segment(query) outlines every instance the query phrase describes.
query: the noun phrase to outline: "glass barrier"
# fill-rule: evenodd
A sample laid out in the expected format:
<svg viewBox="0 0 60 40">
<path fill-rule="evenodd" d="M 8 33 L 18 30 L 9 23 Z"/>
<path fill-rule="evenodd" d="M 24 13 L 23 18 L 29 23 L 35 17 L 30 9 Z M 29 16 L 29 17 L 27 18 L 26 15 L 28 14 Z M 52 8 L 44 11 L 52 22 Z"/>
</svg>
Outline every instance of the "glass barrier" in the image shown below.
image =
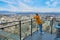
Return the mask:
<svg viewBox="0 0 60 40">
<path fill-rule="evenodd" d="M 1 40 L 15 40 L 16 38 L 16 40 L 19 39 L 20 39 L 19 32 L 19 25 L 15 25 L 14 23 L 7 23 L 5 24 L 5 23 L 0 26 L 1 30 L 0 28 L 0 32 L 1 38 L 0 36 Z M 3 37 L 2 38 L 2 36 L 3 36 Z M 17 38 L 17 37 L 18 37 L 19 38 Z"/>
<path fill-rule="evenodd" d="M 7 36 L 0 35 L 0 40 L 14 40 L 14 39 L 6 37 Z"/>
<path fill-rule="evenodd" d="M 32 33 L 36 31 L 38 31 L 38 25 L 35 20 L 32 20 Z"/>
<path fill-rule="evenodd" d="M 25 20 L 21 21 L 21 24 L 18 22 L 6 23 L 5 25 L 5 23 L 1 25 L 0 26 L 1 29 L 0 30 L 1 30 L 0 33 L 1 34 L 6 38 L 6 37 L 11 40 L 15 40 L 14 39 L 15 36 L 17 40 L 17 38 L 20 40 L 20 36 L 21 38 L 21 40 L 25 40 L 23 39 L 25 38 L 33 33 L 38 30 L 39 30 L 39 26 L 38 25 L 34 19 L 29 19 L 31 20 Z M 50 21 L 46 21 L 48 20 L 44 21 L 43 26 L 43 31 L 45 32 L 52 33 L 50 32 L 55 33 L 56 33 L 56 28 L 55 27 L 58 22 L 54 22 L 52 26 L 50 25 Z M 1 28 L 1 27 L 5 27 L 6 28 Z M 15 26 L 15 24 L 16 24 L 16 25 Z M 7 28 L 7 26 L 8 26 L 8 27 Z M 5 35 L 7 36 L 4 36 Z"/>
<path fill-rule="evenodd" d="M 45 21 L 43 24 L 43 31 L 45 32 L 49 32 L 50 30 L 50 21 Z"/>
<path fill-rule="evenodd" d="M 44 32 L 52 33 L 56 33 L 56 26 L 58 22 L 54 21 L 52 25 L 51 20 L 47 21 L 47 19 L 43 24 L 43 28 Z"/>
<path fill-rule="evenodd" d="M 25 22 L 27 21 L 23 22 L 22 20 L 23 23 L 21 23 L 21 35 L 22 39 L 21 37 L 22 40 L 26 37 L 30 35 L 31 35 L 31 20 L 29 21 Z"/>
</svg>

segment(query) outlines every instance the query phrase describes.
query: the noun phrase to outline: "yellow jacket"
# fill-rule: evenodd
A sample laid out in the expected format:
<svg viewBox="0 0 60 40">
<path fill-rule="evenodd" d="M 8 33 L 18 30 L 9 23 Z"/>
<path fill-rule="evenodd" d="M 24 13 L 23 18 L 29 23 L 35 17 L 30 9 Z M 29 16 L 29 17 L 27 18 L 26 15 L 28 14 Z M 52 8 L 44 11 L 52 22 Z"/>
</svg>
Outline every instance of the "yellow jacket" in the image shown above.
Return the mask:
<svg viewBox="0 0 60 40">
<path fill-rule="evenodd" d="M 40 20 L 40 16 L 34 16 L 34 19 L 36 19 L 37 24 L 42 24 L 43 23 L 41 19 Z"/>
</svg>

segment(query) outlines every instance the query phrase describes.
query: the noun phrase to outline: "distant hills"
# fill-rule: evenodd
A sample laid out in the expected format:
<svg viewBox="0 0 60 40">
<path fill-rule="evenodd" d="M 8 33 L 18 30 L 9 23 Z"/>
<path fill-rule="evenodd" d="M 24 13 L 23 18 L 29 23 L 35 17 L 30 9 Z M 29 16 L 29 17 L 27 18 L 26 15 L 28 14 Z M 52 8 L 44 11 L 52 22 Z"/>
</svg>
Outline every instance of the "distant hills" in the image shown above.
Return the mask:
<svg viewBox="0 0 60 40">
<path fill-rule="evenodd" d="M 0 15 L 1 14 L 3 13 L 4 14 L 11 14 L 16 12 L 5 11 L 0 11 Z"/>
<path fill-rule="evenodd" d="M 14 14 L 33 14 L 37 13 L 42 14 L 53 14 L 57 15 L 60 14 L 60 12 L 16 12 L 4 11 L 0 11 L 0 14 L 7 14 L 5 15 Z"/>
</svg>

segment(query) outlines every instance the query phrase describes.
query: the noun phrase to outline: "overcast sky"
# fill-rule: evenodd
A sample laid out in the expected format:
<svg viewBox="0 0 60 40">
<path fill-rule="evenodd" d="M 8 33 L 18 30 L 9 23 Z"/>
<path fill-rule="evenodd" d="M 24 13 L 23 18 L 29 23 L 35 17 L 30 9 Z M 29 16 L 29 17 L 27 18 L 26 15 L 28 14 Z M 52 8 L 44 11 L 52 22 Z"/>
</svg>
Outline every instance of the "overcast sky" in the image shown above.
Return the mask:
<svg viewBox="0 0 60 40">
<path fill-rule="evenodd" d="M 7 11 L 20 12 L 60 12 L 60 0 L 0 0 L 0 12 L 2 10 L 3 11 Z"/>
</svg>

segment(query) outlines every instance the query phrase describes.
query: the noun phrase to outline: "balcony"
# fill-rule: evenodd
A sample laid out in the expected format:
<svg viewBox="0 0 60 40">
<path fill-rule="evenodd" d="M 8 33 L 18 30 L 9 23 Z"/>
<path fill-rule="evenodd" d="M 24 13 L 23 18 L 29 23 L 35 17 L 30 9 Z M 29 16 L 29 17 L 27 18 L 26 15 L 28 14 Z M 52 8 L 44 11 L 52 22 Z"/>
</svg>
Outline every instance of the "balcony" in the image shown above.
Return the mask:
<svg viewBox="0 0 60 40">
<path fill-rule="evenodd" d="M 0 27 L 0 33 L 1 37 L 0 35 L 1 40 L 6 40 L 4 39 L 9 40 L 55 40 L 56 36 L 56 28 L 55 27 L 58 22 L 55 22 L 53 25 L 52 27 L 52 25 L 48 27 L 49 26 L 45 25 L 44 24 L 46 24 L 46 23 L 47 22 L 48 25 L 49 22 L 47 21 L 45 22 L 42 24 L 45 26 L 43 28 L 44 32 L 45 33 L 41 35 L 39 32 L 39 28 L 34 19 L 25 19 L 27 20 L 14 21 L 12 22 L 0 23 L 0 25 L 4 25 Z"/>
</svg>

